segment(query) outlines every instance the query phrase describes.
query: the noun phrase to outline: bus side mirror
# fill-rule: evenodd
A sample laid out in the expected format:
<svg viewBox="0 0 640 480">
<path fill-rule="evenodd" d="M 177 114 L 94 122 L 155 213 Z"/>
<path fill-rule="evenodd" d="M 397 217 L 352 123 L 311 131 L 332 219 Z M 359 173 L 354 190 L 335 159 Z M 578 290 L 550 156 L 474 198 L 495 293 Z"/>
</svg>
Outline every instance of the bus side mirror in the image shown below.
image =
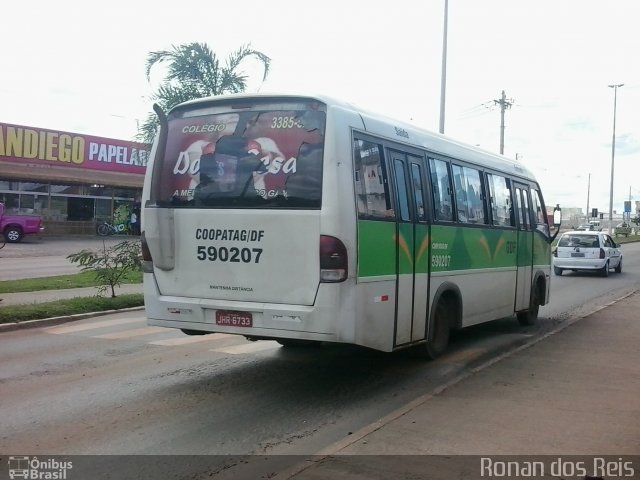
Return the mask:
<svg viewBox="0 0 640 480">
<path fill-rule="evenodd" d="M 562 221 L 562 212 L 560 207 L 558 203 L 553 211 L 553 222 L 555 230 L 555 231 L 554 235 L 550 238 L 550 242 L 553 242 L 557 236 L 560 230 L 560 228 Z"/>
</svg>

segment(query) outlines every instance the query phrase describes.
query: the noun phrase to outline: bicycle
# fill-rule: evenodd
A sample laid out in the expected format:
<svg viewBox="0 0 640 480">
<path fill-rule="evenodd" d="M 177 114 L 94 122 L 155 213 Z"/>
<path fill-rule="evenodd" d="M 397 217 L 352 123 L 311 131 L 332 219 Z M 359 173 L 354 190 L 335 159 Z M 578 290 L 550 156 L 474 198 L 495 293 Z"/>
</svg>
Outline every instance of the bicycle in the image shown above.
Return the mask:
<svg viewBox="0 0 640 480">
<path fill-rule="evenodd" d="M 97 234 L 101 236 L 108 236 L 117 233 L 116 227 L 106 221 L 103 223 L 98 225 L 97 228 Z"/>
</svg>

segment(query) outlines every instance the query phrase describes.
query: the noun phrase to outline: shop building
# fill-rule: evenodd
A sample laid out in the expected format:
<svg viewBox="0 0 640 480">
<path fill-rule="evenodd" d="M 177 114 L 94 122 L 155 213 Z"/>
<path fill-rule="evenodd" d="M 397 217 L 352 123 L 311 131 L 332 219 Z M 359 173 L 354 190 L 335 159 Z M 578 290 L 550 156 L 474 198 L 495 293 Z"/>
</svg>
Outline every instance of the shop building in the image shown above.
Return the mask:
<svg viewBox="0 0 640 480">
<path fill-rule="evenodd" d="M 52 234 L 92 234 L 96 232 L 96 225 L 105 221 L 116 224 L 125 220 L 126 216 L 139 205 L 150 146 L 134 142 L 4 123 L 0 123 L 0 199 L 9 213 L 42 215 L 45 225 L 45 232 Z"/>
</svg>

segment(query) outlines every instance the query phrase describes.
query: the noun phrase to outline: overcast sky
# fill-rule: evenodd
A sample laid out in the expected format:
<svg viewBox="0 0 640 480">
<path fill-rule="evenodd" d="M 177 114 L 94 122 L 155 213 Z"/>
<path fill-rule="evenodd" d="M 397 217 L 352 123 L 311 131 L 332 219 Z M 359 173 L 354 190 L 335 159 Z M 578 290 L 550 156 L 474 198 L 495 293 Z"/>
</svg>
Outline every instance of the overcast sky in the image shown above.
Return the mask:
<svg viewBox="0 0 640 480">
<path fill-rule="evenodd" d="M 159 68 L 148 83 L 144 70 L 147 53 L 187 42 L 205 42 L 222 58 L 246 43 L 272 58 L 272 71 L 264 84 L 257 64 L 248 63 L 242 67 L 252 78 L 249 90 L 321 93 L 334 96 L 437 132 L 439 124 L 440 92 L 444 0 L 396 0 L 389 2 L 330 0 L 319 2 L 245 0 L 241 2 L 180 2 L 113 0 L 99 7 L 93 2 L 35 0 L 2 4 L 3 27 L 0 32 L 3 51 L 0 72 L 0 121 L 5 122 L 131 140 L 136 132 L 136 119 L 143 119 L 151 109 L 150 95 L 163 73 Z M 540 179 L 547 203 L 586 209 L 588 176 L 591 172 L 590 205 L 608 213 L 613 125 L 613 90 L 606 85 L 625 83 L 618 91 L 613 209 L 622 211 L 624 199 L 640 200 L 640 4 L 634 0 L 449 0 L 448 56 L 445 134 L 492 151 L 499 152 L 500 111 L 495 102 L 503 89 L 514 104 L 506 113 L 505 155 L 520 158 Z"/>
</svg>

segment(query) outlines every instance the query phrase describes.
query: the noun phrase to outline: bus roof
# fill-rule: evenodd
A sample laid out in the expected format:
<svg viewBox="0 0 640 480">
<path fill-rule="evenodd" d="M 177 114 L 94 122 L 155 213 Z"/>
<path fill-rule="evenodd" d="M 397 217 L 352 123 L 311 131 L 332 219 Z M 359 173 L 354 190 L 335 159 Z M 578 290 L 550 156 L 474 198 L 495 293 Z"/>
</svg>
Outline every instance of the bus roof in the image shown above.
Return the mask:
<svg viewBox="0 0 640 480">
<path fill-rule="evenodd" d="M 273 93 L 243 93 L 205 97 L 185 102 L 173 107 L 171 111 L 204 104 L 223 103 L 231 100 L 253 98 L 267 99 L 272 98 L 310 99 L 324 103 L 329 107 L 337 107 L 360 115 L 365 125 L 366 132 L 376 135 L 385 137 L 394 141 L 416 146 L 441 155 L 464 160 L 513 175 L 535 181 L 535 177 L 531 171 L 517 160 L 462 142 L 451 137 L 422 128 L 410 123 L 368 110 L 357 105 L 322 94 Z M 408 135 L 399 137 L 398 129 L 402 130 Z"/>
</svg>

